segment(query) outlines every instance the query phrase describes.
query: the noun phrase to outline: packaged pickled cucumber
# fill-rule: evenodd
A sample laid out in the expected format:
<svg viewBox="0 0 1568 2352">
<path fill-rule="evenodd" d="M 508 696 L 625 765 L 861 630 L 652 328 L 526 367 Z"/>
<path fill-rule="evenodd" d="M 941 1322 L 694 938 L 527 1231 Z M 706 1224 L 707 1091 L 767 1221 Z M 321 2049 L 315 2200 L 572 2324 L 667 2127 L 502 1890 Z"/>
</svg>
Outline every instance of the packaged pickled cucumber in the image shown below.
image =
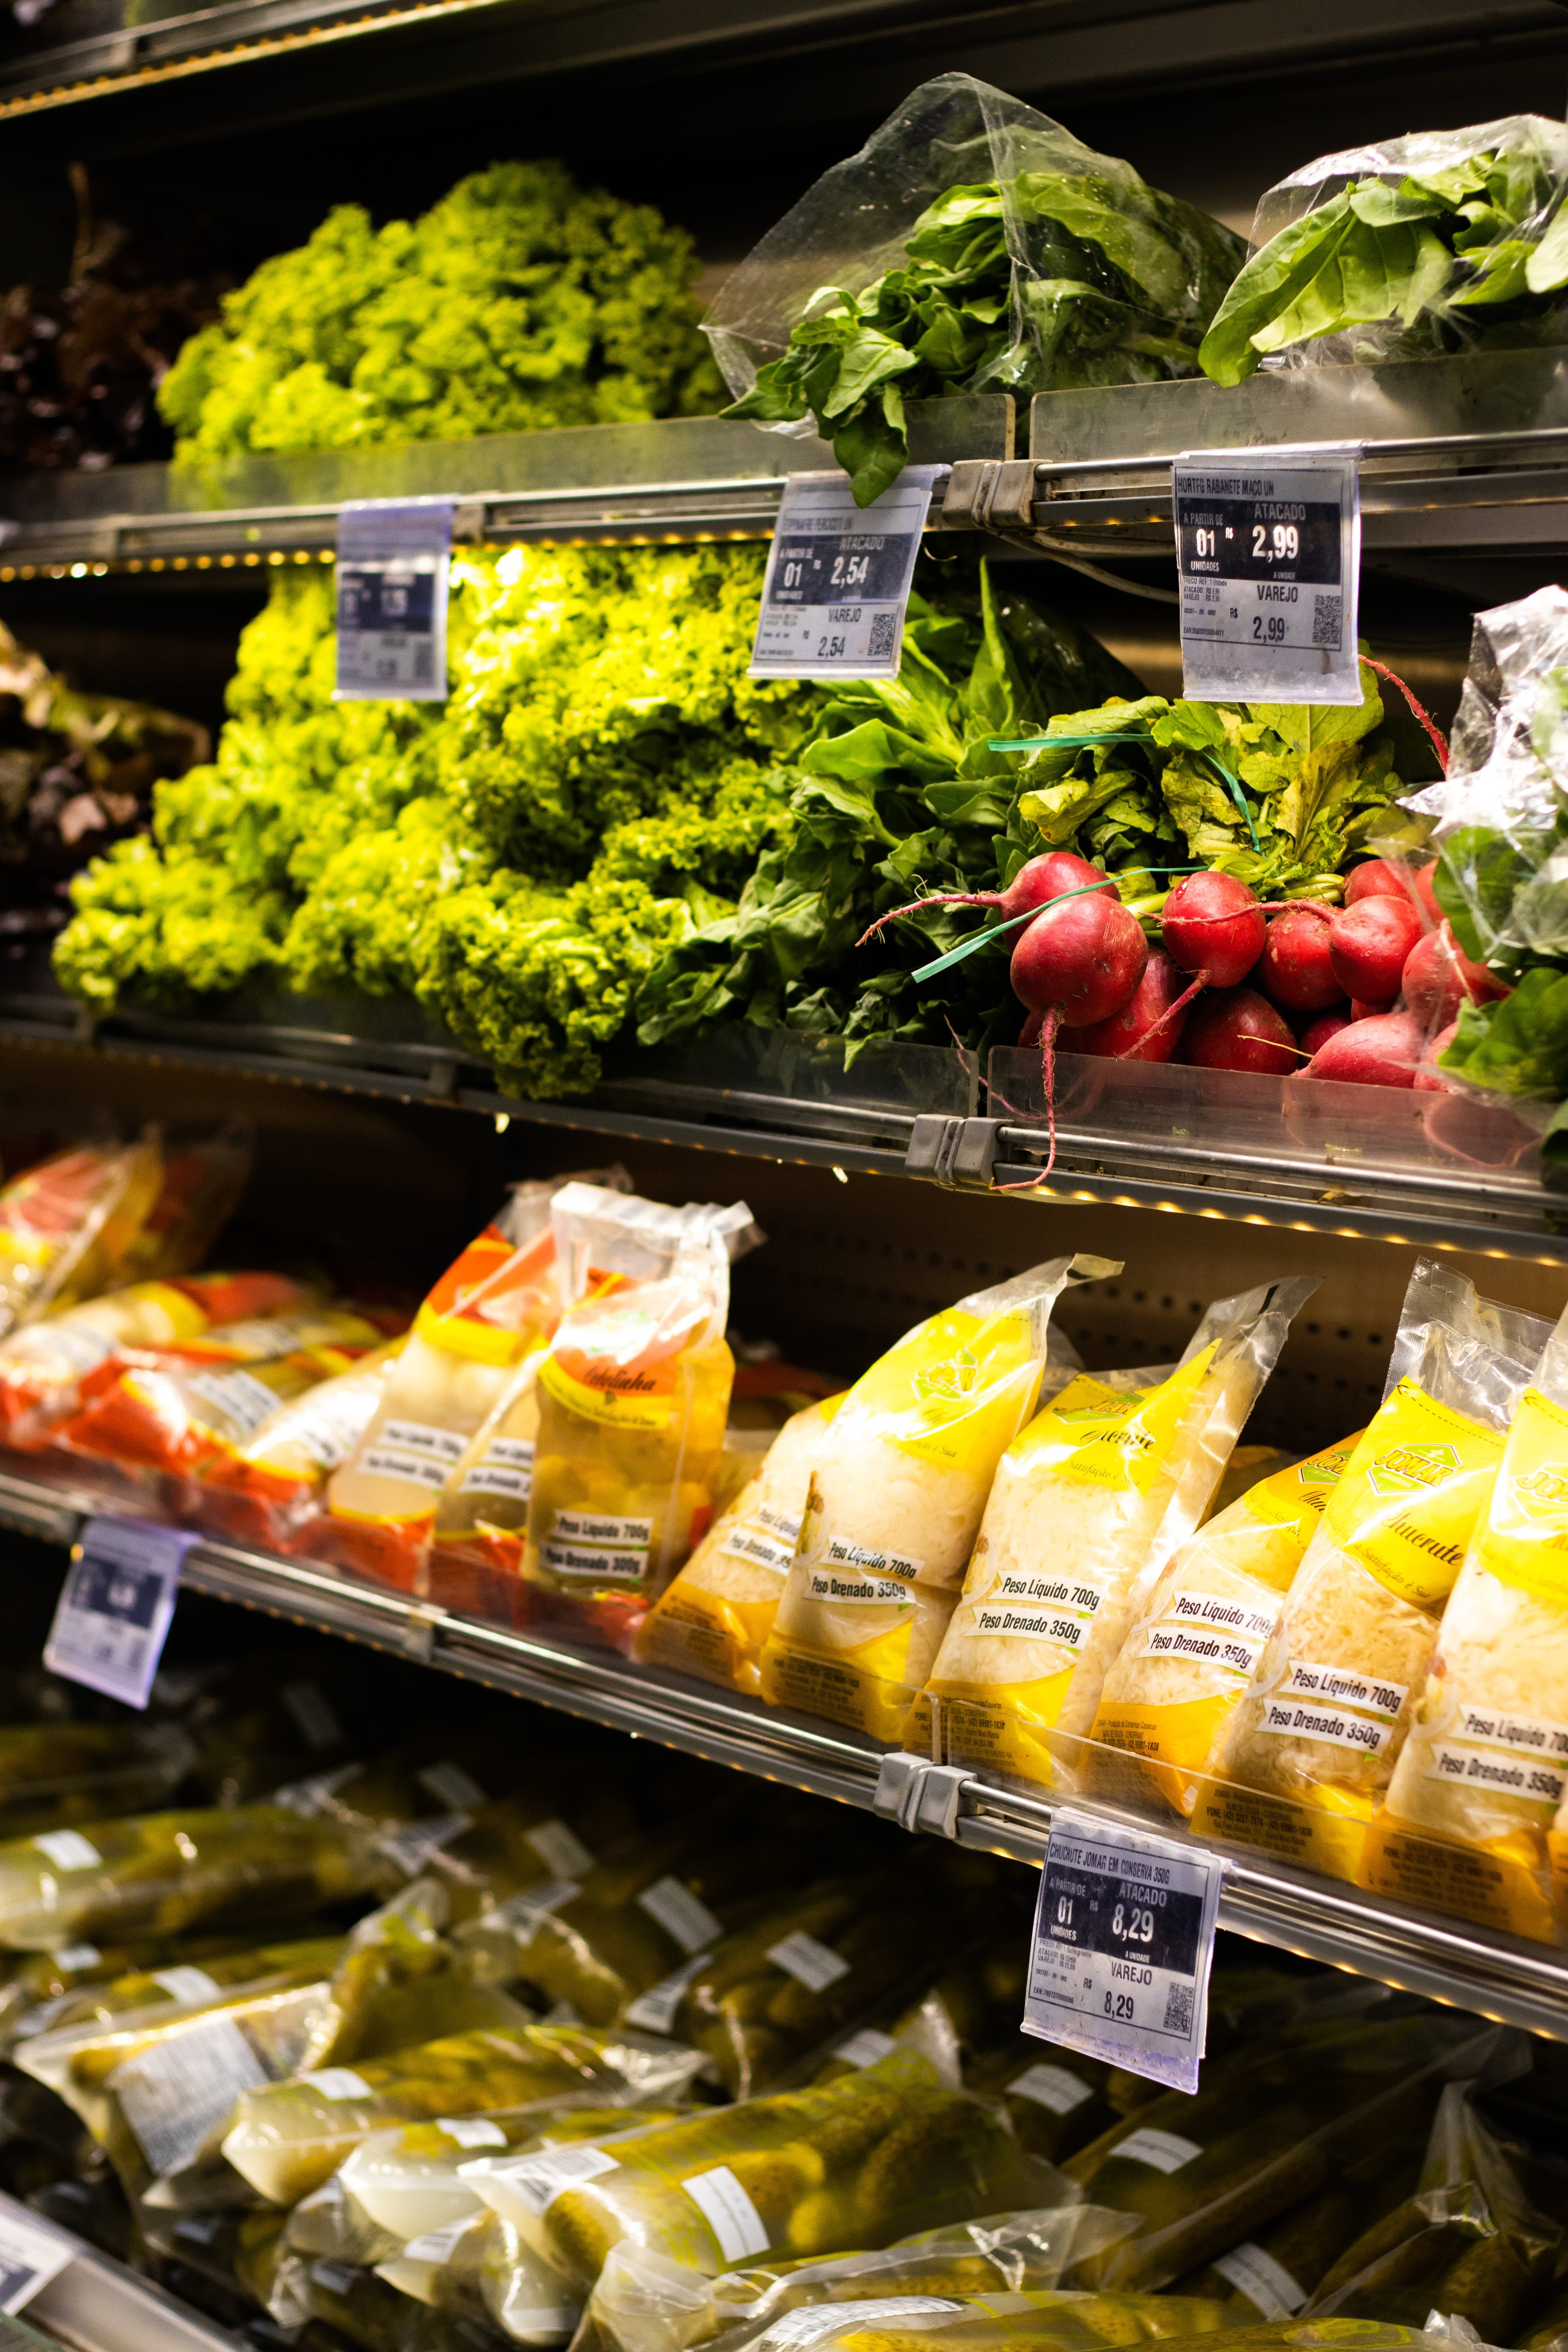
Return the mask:
<svg viewBox="0 0 1568 2352">
<path fill-rule="evenodd" d="M 502 2340 L 468 2316 L 428 2309 L 410 2302 L 373 2271 L 323 2259 L 308 2260 L 286 2252 L 277 2265 L 268 2309 L 287 2331 L 305 2330 L 304 2342 L 340 2345 L 345 2340 L 367 2352 L 492 2352 Z M 309 2323 L 323 2323 L 321 2335 Z"/>
<path fill-rule="evenodd" d="M 551 1206 L 560 1183 L 542 1182 L 515 1186 L 504 1210 L 450 1265 L 426 1298 L 376 1411 L 350 1460 L 333 1473 L 327 1489 L 328 1525 L 310 1533 L 310 1547 L 402 1591 L 417 1590 L 434 1529 L 437 1502 L 467 1445 L 510 1387 L 520 1366 L 542 1347 L 562 1309 Z M 605 1184 L 626 1183 L 623 1171 L 610 1171 Z"/>
<path fill-rule="evenodd" d="M 579 1628 L 612 1633 L 658 1597 L 712 1520 L 714 1480 L 722 1456 L 734 1362 L 725 1339 L 731 1258 L 759 1238 L 747 1207 L 671 1209 L 571 1185 L 557 1197 L 553 1213 L 565 1307 L 538 1374 L 538 1433 L 521 1571 L 532 1591 L 569 1603 Z"/>
<path fill-rule="evenodd" d="M 1119 1263 L 1082 1256 L 1050 1261 L 989 1290 L 969 1296 L 905 1335 L 841 1400 L 810 1479 L 799 1541 L 761 1659 L 761 1692 L 770 1702 L 827 1717 L 890 1744 L 896 1741 L 942 1639 L 997 1465 L 1043 1393 L 1056 1393 L 1079 1362 L 1065 1340 L 1051 1338 L 1052 1307 L 1066 1286 L 1119 1272 Z"/>
<path fill-rule="evenodd" d="M 834 2352 L 1099 2352 L 1099 2347 L 1179 2338 L 1222 2352 L 1256 2345 L 1258 2352 L 1276 2342 L 1270 2331 L 1226 2328 L 1226 2308 L 1224 2303 L 1170 2295 L 1044 2291 L 1025 2295 L 991 2298 L 948 2314 L 890 2305 L 885 2313 L 846 2314 L 837 2326 L 813 2341 Z M 1447 2352 L 1451 2339 L 1426 2340 L 1393 2329 L 1373 2331 L 1368 2345 L 1356 2352 L 1394 2352 L 1395 2344 L 1421 2343 L 1427 2352 Z M 1300 2343 L 1311 2345 L 1312 2332 L 1303 2329 Z M 1327 2352 L 1336 2340 L 1331 2336 L 1321 2349 Z"/>
<path fill-rule="evenodd" d="M 437 1880 L 447 1894 L 452 1923 L 459 1925 L 499 1907 L 524 1891 L 575 1874 L 579 1882 L 595 1868 L 600 1856 L 637 1833 L 636 1813 L 622 1786 L 568 1750 L 553 1759 L 549 1771 L 531 1773 L 530 1790 L 476 1809 L 467 1827 L 446 1838 L 421 1862 L 422 1870 Z"/>
<path fill-rule="evenodd" d="M 965 2071 L 965 2085 L 977 2094 L 1002 2101 L 1009 2124 L 1022 2146 L 1044 2160 L 1058 2165 L 1110 2127 L 1117 2116 L 1110 2096 L 1110 2066 L 1075 2051 L 1056 2048 L 1043 2053 L 1038 2041 L 1017 2034 L 1005 2049 L 989 2053 Z"/>
<path fill-rule="evenodd" d="M 487 2274 L 497 2258 L 491 2244 L 499 2236 L 508 2241 L 501 2260 L 515 2247 L 515 2234 L 493 2214 L 487 2214 L 425 2235 L 375 2265 L 375 2275 L 405 2295 L 436 2311 L 465 2316 L 488 2330 L 490 2318 L 485 2294 Z M 533 2326 L 523 2340 L 542 2346 L 568 2343 L 579 2318 L 579 2305 L 562 2283 L 533 2258 L 531 2278 L 517 2286 L 531 2298 L 531 2308 L 519 2301 L 518 2311 L 528 2310 Z"/>
<path fill-rule="evenodd" d="M 763 1463 L 725 1508 L 647 1617 L 637 1636 L 636 1654 L 644 1663 L 668 1665 L 753 1696 L 760 1690 L 760 1653 L 773 1622 L 796 1546 L 809 1483 L 820 1462 L 839 1395 L 812 1403 L 794 1415 L 772 1441 Z"/>
<path fill-rule="evenodd" d="M 222 2149 L 228 2161 L 256 2189 L 274 2203 L 290 2205 L 321 2183 L 364 2138 L 394 2123 L 482 2115 L 489 2109 L 558 2102 L 575 2091 L 596 2105 L 626 2105 L 683 2092 L 701 2065 L 699 2054 L 638 2036 L 595 2032 L 578 2026 L 528 2025 L 512 2031 L 464 2033 L 349 2067 L 340 2066 L 243 2093 Z"/>
<path fill-rule="evenodd" d="M 276 2211 L 220 2211 L 144 2217 L 142 2227 L 146 2241 L 154 2252 L 198 2273 L 205 2280 L 267 2310 L 284 2251 L 282 2241 L 284 2217 Z"/>
<path fill-rule="evenodd" d="M 62 1722 L 0 1726 L 0 1836 L 12 1837 L 153 1806 L 173 1795 L 197 1759 L 191 1739 L 173 1723 L 108 1724 Z"/>
<path fill-rule="evenodd" d="M 954 1958 L 914 1999 L 877 2002 L 865 2023 L 841 2040 L 833 2039 L 811 2079 L 821 2082 L 870 2063 L 897 2047 L 910 2048 L 927 2057 L 950 2085 L 975 2088 L 974 2071 L 981 2053 L 994 2053 L 1016 2042 L 1016 2021 L 1023 2008 L 1028 1976 L 1029 1921 L 1021 1916 L 997 1938 Z M 970 1923 L 978 1936 L 982 1922 Z"/>
<path fill-rule="evenodd" d="M 1348 2185 L 1334 2185 L 1302 2201 L 1240 2243 L 1176 2282 L 1175 2293 L 1215 2297 L 1227 2303 L 1236 2325 L 1293 2317 L 1306 2306 L 1321 2279 L 1362 2227 L 1362 2216 Z"/>
<path fill-rule="evenodd" d="M 380 1868 L 368 1839 L 328 1822 L 304 1820 L 279 1806 L 258 1805 L 163 1812 L 102 1822 L 0 1843 L 0 1947 L 40 1951 L 83 1941 L 114 1941 L 200 1925 L 214 1926 L 313 1911 L 373 1889 Z"/>
<path fill-rule="evenodd" d="M 1568 1325 L 1558 1324 L 1534 1381 L 1525 1388 L 1510 1423 L 1500 1466 L 1442 1616 L 1439 1636 L 1381 1811 L 1368 1832 L 1363 1882 L 1380 1891 L 1546 1943 L 1559 1940 L 1549 1836 L 1568 1790 L 1568 1580 L 1558 1565 L 1568 1540 Z"/>
<path fill-rule="evenodd" d="M 710 2275 L 769 2252 L 809 2258 L 848 2245 L 874 2246 L 921 2226 L 1036 2204 L 1056 2177 L 1024 2153 L 997 2116 L 979 2100 L 945 2087 L 925 2059 L 898 2053 L 841 2081 L 761 2098 L 591 2147 L 514 2158 L 478 2159 L 470 2172 L 486 2200 L 563 2274 L 591 2288 L 613 2246 L 626 2239 Z"/>
<path fill-rule="evenodd" d="M 1407 1290 L 1383 1404 L 1351 1455 L 1304 1557 L 1246 1695 L 1231 1717 L 1214 1761 L 1218 1776 L 1289 1802 L 1267 1808 L 1208 1783 L 1194 1814 L 1194 1827 L 1223 1836 L 1287 1845 L 1292 1859 L 1351 1879 L 1362 1869 L 1367 1826 L 1387 1788 L 1431 1659 L 1440 1616 L 1496 1476 L 1507 1428 L 1552 1332 L 1540 1318 L 1483 1300 L 1459 1274 L 1418 1259 Z"/>
<path fill-rule="evenodd" d="M 79 1407 L 82 1380 L 98 1372 L 121 1350 L 161 1350 L 200 1338 L 216 1326 L 302 1311 L 312 1303 L 308 1287 L 284 1276 L 258 1272 L 199 1275 L 134 1284 L 46 1316 L 0 1339 L 0 1437 L 14 1450 L 35 1450 L 49 1444 L 55 1431 Z"/>
<path fill-rule="evenodd" d="M 1152 2290 L 1251 2240 L 1274 2219 L 1330 2185 L 1373 2134 L 1383 2140 L 1428 2123 L 1447 2079 L 1473 2070 L 1497 2046 L 1498 2031 L 1458 2015 L 1437 2014 L 1377 2021 L 1357 2017 L 1314 2019 L 1240 2050 L 1208 2072 L 1197 2094 L 1164 2093 L 1068 2159 L 1064 2168 L 1092 2202 L 1142 2218 L 1140 2231 L 1074 2270 L 1069 2284 Z"/>
<path fill-rule="evenodd" d="M 247 1654 L 196 1669 L 161 1670 L 153 1685 L 153 1705 L 169 1706 L 174 1718 L 195 1743 L 198 1757 L 191 1776 L 193 1788 L 208 1802 L 227 1807 L 269 1796 L 282 1785 L 339 1766 L 380 1714 L 378 1682 L 362 1655 L 322 1644 Z"/>
<path fill-rule="evenodd" d="M 1310 2317 L 1394 2319 L 1413 2326 L 1432 2310 L 1468 2324 L 1486 2343 L 1511 2343 L 1546 2299 L 1564 2240 L 1562 2226 L 1532 2208 L 1512 2168 L 1475 2112 L 1468 2085 L 1454 2084 L 1444 2091 L 1416 2193 L 1361 2232 L 1321 2278 L 1307 2309 Z"/>
<path fill-rule="evenodd" d="M 201 1524 L 234 1540 L 287 1551 L 306 1522 L 319 1512 L 328 1479 L 353 1453 L 381 1402 L 405 1339 L 400 1336 L 387 1340 L 338 1372 L 280 1402 L 245 1439 L 203 1465 L 191 1509 Z"/>
<path fill-rule="evenodd" d="M 157 1129 L 149 1129 L 136 1144 L 85 1143 L 56 1152 L 0 1187 L 0 1337 L 47 1312 L 101 1292 L 124 1276 L 132 1249 L 157 1202 L 163 1176 L 163 1153 Z"/>
<path fill-rule="evenodd" d="M 1282 1347 L 1292 1317 L 1317 1283 L 1296 1279 L 1260 1286 L 1211 1306 L 1176 1367 L 1082 1376 L 1063 1390 L 1011 1444 L 999 1467 L 955 1613 L 909 1723 L 905 1745 L 944 1761 L 1037 1785 L 1076 1789 L 1085 1779 L 1080 1740 L 1094 1722 L 1102 1685 L 1142 1598 L 1201 1519 L 1231 1450 Z"/>
<path fill-rule="evenodd" d="M 1222 1738 L 1278 1621 L 1280 1605 L 1361 1432 L 1304 1460 L 1275 1468 L 1214 1516 L 1183 1544 L 1144 1600 L 1106 1677 L 1091 1732 L 1093 1739 L 1142 1759 L 1138 1784 L 1162 1795 L 1178 1814 L 1189 1815 L 1197 1799 L 1199 1776 L 1212 1772 Z"/>
</svg>

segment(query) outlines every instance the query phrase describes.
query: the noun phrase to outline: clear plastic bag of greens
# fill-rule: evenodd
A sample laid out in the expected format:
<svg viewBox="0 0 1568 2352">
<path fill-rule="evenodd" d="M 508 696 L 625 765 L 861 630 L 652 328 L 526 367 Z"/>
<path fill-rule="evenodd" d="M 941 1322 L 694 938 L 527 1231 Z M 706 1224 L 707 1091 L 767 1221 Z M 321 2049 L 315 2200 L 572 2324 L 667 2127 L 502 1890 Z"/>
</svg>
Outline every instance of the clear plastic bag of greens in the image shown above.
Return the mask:
<svg viewBox="0 0 1568 2352">
<path fill-rule="evenodd" d="M 362 2140 L 392 2124 L 480 2115 L 496 2108 L 558 2103 L 575 2091 L 601 2105 L 629 2105 L 684 2092 L 703 2063 L 698 2053 L 633 2035 L 597 2032 L 576 2026 L 528 2025 L 510 2031 L 460 2034 L 351 2066 L 339 2064 L 243 2094 L 222 2147 L 226 2159 L 263 2197 L 290 2205 L 327 2179 Z"/>
<path fill-rule="evenodd" d="M 1260 201 L 1252 230 L 1253 251 L 1220 305 L 1201 346 L 1202 367 L 1217 383 L 1237 383 L 1269 357 L 1291 365 L 1369 363 L 1479 349 L 1522 349 L 1568 341 L 1568 221 L 1561 212 L 1568 174 L 1568 131 L 1561 121 L 1516 116 L 1459 130 L 1414 133 L 1318 159 L 1275 185 Z"/>
<path fill-rule="evenodd" d="M 1205 215 L 1150 187 L 1128 163 L 1090 151 L 1050 118 L 965 73 L 947 73 L 920 86 L 855 154 L 824 174 L 728 278 L 704 323 L 741 415 L 802 432 L 809 411 L 866 504 L 893 480 L 908 455 L 904 402 L 967 392 L 1018 393 L 1195 374 L 1201 337 L 1246 253 L 1242 239 Z"/>
<path fill-rule="evenodd" d="M 191 1927 L 221 1925 L 315 1911 L 373 1889 L 385 1867 L 377 1862 L 369 1838 L 333 1823 L 302 1819 L 279 1805 L 256 1805 L 163 1812 L 92 1823 L 0 1843 L 0 1945 L 39 1951 L 81 1940 L 117 1940 Z"/>
<path fill-rule="evenodd" d="M 477 2160 L 472 2173 L 483 2194 L 545 2259 L 588 2288 L 613 2247 L 626 2238 L 710 2275 L 765 2252 L 814 2257 L 848 2244 L 877 2245 L 923 2225 L 1041 2202 L 1057 2177 L 1025 2154 L 991 2107 L 944 2084 L 928 2061 L 899 2053 L 838 2082 L 751 2101 L 587 2148 L 554 2150 L 518 2159 Z"/>
</svg>

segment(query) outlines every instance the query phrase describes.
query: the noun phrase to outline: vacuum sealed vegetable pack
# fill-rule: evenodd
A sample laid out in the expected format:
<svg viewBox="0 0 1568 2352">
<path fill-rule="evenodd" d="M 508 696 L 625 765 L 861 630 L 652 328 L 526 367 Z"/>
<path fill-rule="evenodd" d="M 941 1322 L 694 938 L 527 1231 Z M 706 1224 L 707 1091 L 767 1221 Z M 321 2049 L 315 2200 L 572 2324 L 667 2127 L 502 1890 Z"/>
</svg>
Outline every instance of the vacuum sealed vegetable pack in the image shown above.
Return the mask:
<svg viewBox="0 0 1568 2352">
<path fill-rule="evenodd" d="M 944 1760 L 1045 1786 L 1081 1785 L 1080 1739 L 1093 1726 L 1104 1681 L 1142 1595 L 1200 1520 L 1238 1434 L 1282 1347 L 1291 1318 L 1316 1283 L 1299 1279 L 1264 1286 L 1211 1306 L 1177 1367 L 1079 1377 L 1063 1389 L 1011 1444 L 996 1474 L 958 1606 L 906 1731 L 906 1746 Z"/>
<path fill-rule="evenodd" d="M 380 1404 L 405 1340 L 399 1336 L 275 1406 L 248 1435 L 204 1464 L 190 1507 L 202 1524 L 237 1540 L 285 1551 L 295 1542 L 306 1522 L 319 1514 L 328 1478 L 354 1453 Z"/>
<path fill-rule="evenodd" d="M 945 1632 L 1000 1459 L 1033 1412 L 1043 1387 L 1057 1390 L 1078 1366 L 1070 1348 L 1049 1339 L 1054 1303 L 1069 1284 L 1103 1278 L 1120 1270 L 1110 1260 L 1060 1257 L 960 1302 L 910 1330 L 840 1401 L 809 1481 L 797 1549 L 761 1658 L 761 1693 L 773 1703 L 830 1717 L 890 1744 L 897 1742 Z"/>
<path fill-rule="evenodd" d="M 1290 1854 L 1340 1877 L 1358 1875 L 1367 1827 L 1387 1788 L 1436 1643 L 1438 1622 L 1492 1487 L 1510 1421 L 1552 1333 L 1543 1320 L 1481 1299 L 1465 1276 L 1419 1259 L 1411 1278 L 1391 1359 L 1385 1400 L 1346 1463 L 1259 1659 L 1250 1688 L 1230 1718 L 1216 1760 L 1219 1778 L 1286 1801 L 1289 1810 L 1249 1804 L 1244 1793 L 1207 1781 L 1193 1818 L 1223 1836 L 1288 1844 Z"/>
</svg>

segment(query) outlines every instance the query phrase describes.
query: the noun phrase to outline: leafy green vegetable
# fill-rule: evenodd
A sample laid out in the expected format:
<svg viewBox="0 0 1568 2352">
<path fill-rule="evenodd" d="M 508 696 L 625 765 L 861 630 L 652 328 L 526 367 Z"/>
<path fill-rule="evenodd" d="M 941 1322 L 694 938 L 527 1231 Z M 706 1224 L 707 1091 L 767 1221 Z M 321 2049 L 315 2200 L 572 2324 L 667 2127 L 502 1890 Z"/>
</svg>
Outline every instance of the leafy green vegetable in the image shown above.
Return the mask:
<svg viewBox="0 0 1568 2352">
<path fill-rule="evenodd" d="M 1390 179 L 1358 178 L 1272 236 L 1241 268 L 1202 341 L 1200 363 L 1213 381 L 1234 385 L 1253 373 L 1265 356 L 1329 336 L 1387 324 L 1390 336 L 1367 345 L 1367 356 L 1415 356 L 1480 344 L 1504 347 L 1538 339 L 1568 286 L 1568 220 L 1562 208 L 1563 175 L 1526 132 L 1520 146 L 1479 152 L 1445 171 Z"/>
<path fill-rule="evenodd" d="M 1568 1093 L 1568 972 L 1541 964 L 1525 971 L 1509 997 L 1481 1005 L 1462 1005 L 1456 1037 L 1439 1059 L 1441 1067 L 1480 1085 L 1506 1094 L 1559 1099 Z"/>
<path fill-rule="evenodd" d="M 359 205 L 337 206 L 300 249 L 271 257 L 224 301 L 224 320 L 188 340 L 158 391 L 159 405 L 178 436 L 178 454 L 202 458 L 248 450 L 294 451 L 697 414 L 714 406 L 722 388 L 701 341 L 690 284 L 697 267 L 691 239 L 653 210 L 579 188 L 559 163 L 505 163 L 463 180 L 417 222 L 392 221 L 378 231 Z"/>
</svg>

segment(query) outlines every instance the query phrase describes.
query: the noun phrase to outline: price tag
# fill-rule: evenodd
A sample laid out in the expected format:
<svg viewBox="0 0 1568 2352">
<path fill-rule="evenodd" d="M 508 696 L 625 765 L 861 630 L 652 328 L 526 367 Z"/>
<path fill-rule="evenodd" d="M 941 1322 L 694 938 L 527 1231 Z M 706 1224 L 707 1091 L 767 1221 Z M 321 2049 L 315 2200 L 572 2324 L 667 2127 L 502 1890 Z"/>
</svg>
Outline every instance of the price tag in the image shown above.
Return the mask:
<svg viewBox="0 0 1568 2352">
<path fill-rule="evenodd" d="M 1037 1909 L 1023 2030 L 1182 2090 L 1196 2090 L 1206 2030 L 1206 2003 L 1224 1861 L 1216 1854 L 1064 1810 L 1053 1817 Z"/>
<path fill-rule="evenodd" d="M 90 1519 L 73 1554 L 44 1653 L 45 1664 L 56 1674 L 138 1708 L 146 1707 L 173 1614 L 184 1556 L 199 1537 L 147 1522 L 99 1516 Z"/>
<path fill-rule="evenodd" d="M 340 509 L 337 541 L 335 699 L 445 699 L 447 693 L 446 638 L 453 500 L 434 499 L 406 502 L 350 501 Z"/>
<path fill-rule="evenodd" d="M 1358 456 L 1353 450 L 1279 449 L 1181 454 L 1173 464 L 1173 509 L 1177 539 L 1184 695 L 1194 700 L 1358 704 L 1362 699 L 1357 649 L 1360 535 Z"/>
<path fill-rule="evenodd" d="M 839 471 L 791 475 L 786 482 L 765 575 L 750 676 L 755 678 L 896 677 L 900 668 L 903 618 L 938 466 L 906 467 L 893 486 L 863 509 L 855 505 L 846 475 Z"/>
<path fill-rule="evenodd" d="M 0 2212 L 0 2311 L 8 2315 L 16 2315 L 67 2266 L 77 2250 L 70 2242 L 36 2221 L 7 2200 Z"/>
</svg>

